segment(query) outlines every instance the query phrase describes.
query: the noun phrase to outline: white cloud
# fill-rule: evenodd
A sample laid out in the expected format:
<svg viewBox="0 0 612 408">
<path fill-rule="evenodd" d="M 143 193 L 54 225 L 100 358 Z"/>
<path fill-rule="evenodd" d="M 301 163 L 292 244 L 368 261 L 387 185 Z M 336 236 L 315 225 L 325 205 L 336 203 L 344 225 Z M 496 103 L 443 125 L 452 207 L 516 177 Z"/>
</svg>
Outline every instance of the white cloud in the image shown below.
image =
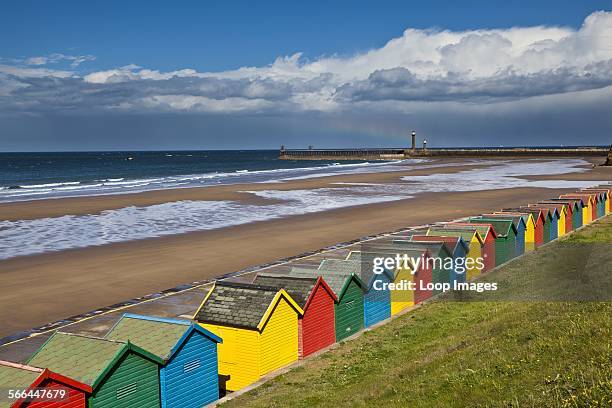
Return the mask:
<svg viewBox="0 0 612 408">
<path fill-rule="evenodd" d="M 65 82 L 27 82 L 22 85 L 12 82 L 8 92 L 22 98 L 26 107 L 26 98 L 48 98 L 42 106 L 53 105 L 53 98 L 61 86 L 64 97 L 57 105 L 67 109 L 66 101 L 75 101 L 75 109 L 98 108 L 208 112 L 315 111 L 325 112 L 351 109 L 357 105 L 378 105 L 401 111 L 405 104 L 438 102 L 453 103 L 488 104 L 551 95 L 602 89 L 612 84 L 612 12 L 595 12 L 587 17 L 579 29 L 543 26 L 461 31 L 406 29 L 401 37 L 392 39 L 382 47 L 346 57 L 326 56 L 308 60 L 300 53 L 279 57 L 267 66 L 242 68 L 220 72 L 200 72 L 193 69 L 184 69 L 166 72 L 130 65 L 80 76 L 72 72 L 42 68 L 0 66 L 0 72 L 19 78 L 64 78 Z M 59 61 L 69 61 L 74 67 L 94 57 L 52 54 L 48 56 L 30 58 L 27 63 L 33 66 L 47 65 Z"/>
<path fill-rule="evenodd" d="M 34 65 L 36 66 L 57 63 L 62 61 L 66 61 L 70 62 L 70 66 L 74 68 L 78 67 L 81 63 L 88 61 L 94 61 L 97 57 L 90 55 L 82 55 L 76 56 L 59 53 L 54 53 L 47 56 L 37 56 L 28 58 L 24 61 L 26 65 Z"/>
<path fill-rule="evenodd" d="M 46 77 L 63 78 L 67 78 L 75 75 L 72 71 L 59 70 L 55 70 L 43 68 L 35 68 L 23 67 L 8 65 L 0 65 L 0 73 L 11 75 L 16 77 L 27 78 L 41 78 Z"/>
</svg>

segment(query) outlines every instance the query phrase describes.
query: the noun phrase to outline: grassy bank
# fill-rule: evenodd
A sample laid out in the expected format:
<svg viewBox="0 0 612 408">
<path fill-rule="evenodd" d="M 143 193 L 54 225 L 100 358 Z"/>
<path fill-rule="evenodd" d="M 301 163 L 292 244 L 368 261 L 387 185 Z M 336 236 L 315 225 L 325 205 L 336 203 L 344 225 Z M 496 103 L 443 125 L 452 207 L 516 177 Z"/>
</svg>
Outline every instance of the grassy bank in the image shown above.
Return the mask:
<svg viewBox="0 0 612 408">
<path fill-rule="evenodd" d="M 458 303 L 456 294 L 426 305 L 360 337 L 307 362 L 303 365 L 224 405 L 232 407 L 314 406 L 400 406 L 405 407 L 474 406 L 556 406 L 612 406 L 612 302 L 577 301 L 581 299 L 607 300 L 611 292 L 609 273 L 612 269 L 612 216 L 575 234 L 542 248 L 486 276 L 485 280 L 499 282 L 499 291 L 492 295 L 475 295 Z"/>
</svg>

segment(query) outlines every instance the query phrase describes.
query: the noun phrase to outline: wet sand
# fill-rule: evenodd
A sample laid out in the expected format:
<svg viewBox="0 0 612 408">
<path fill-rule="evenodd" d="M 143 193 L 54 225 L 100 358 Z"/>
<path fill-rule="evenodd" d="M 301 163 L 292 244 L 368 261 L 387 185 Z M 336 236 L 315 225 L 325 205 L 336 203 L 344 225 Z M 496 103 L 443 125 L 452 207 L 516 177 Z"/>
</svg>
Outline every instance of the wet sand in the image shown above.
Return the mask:
<svg viewBox="0 0 612 408">
<path fill-rule="evenodd" d="M 266 263 L 364 236 L 396 230 L 400 228 L 456 218 L 551 197 L 572 190 L 521 188 L 459 193 L 427 193 L 405 200 L 346 208 L 207 231 L 15 258 L 0 262 L 0 322 L 0 337 L 84 312 L 186 283 L 208 279 L 255 265 Z M 35 218 L 43 216 L 90 213 L 130 205 L 141 205 L 186 199 L 218 199 L 232 197 L 243 200 L 253 196 L 243 194 L 240 190 L 330 187 L 333 182 L 393 182 L 402 176 L 467 170 L 466 166 L 417 171 L 336 176 L 283 183 L 239 185 L 193 189 L 171 190 L 129 195 L 48 200 L 1 205 L 0 214 L 3 219 Z M 610 173 L 584 173 L 582 180 L 610 180 Z"/>
</svg>

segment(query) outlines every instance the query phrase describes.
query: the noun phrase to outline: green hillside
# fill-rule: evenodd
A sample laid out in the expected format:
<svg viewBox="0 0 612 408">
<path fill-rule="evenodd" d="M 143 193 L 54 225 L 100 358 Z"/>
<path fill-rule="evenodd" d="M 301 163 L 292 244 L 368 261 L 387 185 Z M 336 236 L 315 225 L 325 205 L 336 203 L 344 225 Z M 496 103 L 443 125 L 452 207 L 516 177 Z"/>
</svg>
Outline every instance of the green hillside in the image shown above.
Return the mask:
<svg viewBox="0 0 612 408">
<path fill-rule="evenodd" d="M 498 282 L 500 289 L 493 295 L 486 293 L 458 303 L 452 294 L 444 300 L 432 302 L 338 347 L 224 405 L 232 407 L 317 406 L 383 406 L 420 407 L 465 406 L 473 407 L 612 406 L 612 285 L 610 275 L 612 268 L 612 217 L 609 216 L 577 233 L 546 246 L 486 276 L 483 280 Z"/>
</svg>

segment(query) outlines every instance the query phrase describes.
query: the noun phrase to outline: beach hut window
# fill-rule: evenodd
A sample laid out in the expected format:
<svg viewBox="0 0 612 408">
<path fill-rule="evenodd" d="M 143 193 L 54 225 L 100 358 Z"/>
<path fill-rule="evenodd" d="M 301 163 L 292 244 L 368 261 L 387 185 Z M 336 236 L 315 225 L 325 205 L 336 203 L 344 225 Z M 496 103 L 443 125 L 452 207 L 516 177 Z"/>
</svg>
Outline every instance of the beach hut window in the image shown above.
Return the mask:
<svg viewBox="0 0 612 408">
<path fill-rule="evenodd" d="M 131 384 L 127 385 L 117 389 L 117 391 L 116 396 L 118 400 L 121 399 L 125 398 L 133 394 L 137 391 L 138 387 L 136 382 Z"/>
<path fill-rule="evenodd" d="M 190 362 L 184 364 L 184 372 L 187 373 L 191 372 L 198 369 L 200 366 L 200 361 L 201 360 L 197 359 Z"/>
</svg>

